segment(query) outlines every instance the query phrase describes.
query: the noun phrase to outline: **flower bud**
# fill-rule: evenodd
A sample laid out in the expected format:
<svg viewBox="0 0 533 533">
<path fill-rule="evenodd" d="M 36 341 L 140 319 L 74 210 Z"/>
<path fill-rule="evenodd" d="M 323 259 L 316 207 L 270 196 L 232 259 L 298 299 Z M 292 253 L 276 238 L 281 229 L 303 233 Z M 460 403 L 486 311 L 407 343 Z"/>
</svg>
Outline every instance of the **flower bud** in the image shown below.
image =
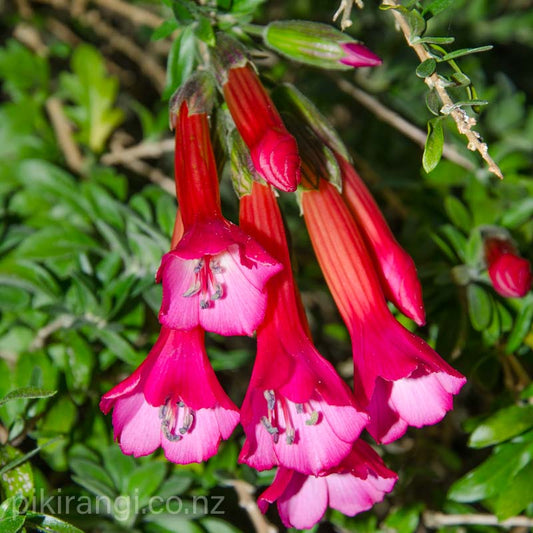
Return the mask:
<svg viewBox="0 0 533 533">
<path fill-rule="evenodd" d="M 352 67 L 375 66 L 381 64 L 381 59 L 365 47 L 347 35 L 328 25 L 313 22 L 292 20 L 293 21 L 279 21 L 273 22 L 266 26 L 263 35 L 264 42 L 268 47 L 290 59 L 322 68 L 346 70 Z"/>
<path fill-rule="evenodd" d="M 529 292 L 532 282 L 531 266 L 529 261 L 519 256 L 515 247 L 510 240 L 500 235 L 496 236 L 490 236 L 485 239 L 484 244 L 485 256 L 487 264 L 489 277 L 496 292 L 502 296 L 507 297 L 523 297 Z"/>
</svg>

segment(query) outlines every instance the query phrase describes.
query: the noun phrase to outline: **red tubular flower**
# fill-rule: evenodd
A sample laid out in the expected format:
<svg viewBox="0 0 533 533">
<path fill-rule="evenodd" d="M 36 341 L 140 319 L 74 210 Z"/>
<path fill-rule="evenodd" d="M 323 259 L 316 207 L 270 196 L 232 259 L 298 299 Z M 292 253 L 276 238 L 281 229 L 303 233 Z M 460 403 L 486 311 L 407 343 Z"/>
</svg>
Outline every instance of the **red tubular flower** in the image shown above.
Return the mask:
<svg viewBox="0 0 533 533">
<path fill-rule="evenodd" d="M 263 514 L 267 509 L 269 504 L 276 502 L 281 519 L 285 526 L 300 529 L 309 529 L 319 522 L 328 506 L 348 516 L 352 516 L 369 509 L 376 503 L 382 501 L 386 493 L 391 491 L 397 480 L 397 475 L 386 467 L 380 458 L 368 444 L 361 440 L 354 442 L 354 447 L 341 464 L 322 473 L 318 476 L 308 476 L 283 467 L 279 468 L 271 486 L 261 494 L 258 500 L 258 505 Z"/>
<path fill-rule="evenodd" d="M 317 474 L 338 464 L 350 451 L 366 422 L 367 418 L 355 408 L 353 397 L 348 387 L 337 374 L 331 364 L 321 357 L 307 335 L 307 325 L 299 311 L 298 293 L 292 276 L 288 251 L 280 212 L 272 192 L 267 186 L 254 182 L 252 194 L 241 199 L 240 225 L 265 246 L 270 253 L 280 259 L 284 267 L 284 271 L 269 282 L 269 296 L 267 313 L 264 321 L 257 331 L 257 355 L 248 390 L 243 403 L 241 421 L 247 437 L 239 460 L 260 470 L 282 465 L 306 474 Z"/>
<path fill-rule="evenodd" d="M 486 260 L 490 279 L 496 292 L 505 297 L 513 297 L 517 298 L 525 296 L 529 292 L 532 282 L 532 277 L 531 266 L 529 261 L 519 256 L 516 249 L 509 240 L 497 237 L 488 237 L 484 243 Z"/>
<path fill-rule="evenodd" d="M 425 322 L 425 315 L 422 297 L 421 285 L 418 279 L 414 262 L 398 243 L 394 237 L 371 194 L 353 167 L 341 155 L 336 155 L 343 177 L 343 197 L 357 223 L 375 263 L 385 295 L 391 301 L 407 316 L 422 326 Z"/>
<path fill-rule="evenodd" d="M 204 461 L 216 453 L 220 440 L 228 438 L 239 421 L 239 411 L 223 391 L 208 360 L 204 347 L 203 332 L 200 328 L 184 331 L 173 330 L 163 327 L 156 343 L 145 360 L 133 374 L 102 397 L 100 408 L 106 414 L 113 408 L 113 423 L 115 436 L 123 452 L 137 457 L 150 454 L 161 445 L 168 460 L 181 464 Z"/>
<path fill-rule="evenodd" d="M 157 278 L 163 285 L 163 298 L 159 318 L 163 325 L 177 329 L 190 329 L 200 325 L 206 330 L 225 335 L 252 334 L 262 320 L 266 306 L 266 295 L 264 288 L 267 280 L 281 269 L 280 263 L 274 259 L 259 245 L 239 228 L 225 219 L 221 212 L 217 172 L 211 144 L 207 112 L 190 112 L 185 99 L 179 106 L 179 111 L 174 121 L 176 128 L 176 143 L 175 166 L 177 195 L 183 224 L 183 236 L 175 248 L 163 257 Z"/>
<path fill-rule="evenodd" d="M 355 396 L 360 407 L 365 408 L 370 416 L 368 430 L 378 442 L 389 443 L 403 435 L 409 425 L 418 427 L 439 422 L 452 406 L 453 395 L 457 394 L 466 380 L 421 339 L 407 330 L 394 319 L 387 306 L 372 262 L 356 224 L 337 190 L 326 181 L 320 179 L 319 190 L 305 190 L 302 199 L 304 215 L 314 249 L 331 292 L 351 335 L 354 361 L 354 382 Z"/>
<path fill-rule="evenodd" d="M 295 139 L 287 130 L 280 116 L 250 63 L 243 66 L 228 69 L 223 86 L 224 97 L 237 128 L 248 148 L 256 171 L 269 183 L 281 190 L 288 191 L 294 191 L 300 181 L 300 159 L 298 155 L 298 149 Z"/>
<path fill-rule="evenodd" d="M 381 65 L 383 60 L 366 47 L 358 43 L 347 42 L 340 45 L 346 55 L 338 61 L 343 64 L 354 67 L 371 67 Z"/>
</svg>

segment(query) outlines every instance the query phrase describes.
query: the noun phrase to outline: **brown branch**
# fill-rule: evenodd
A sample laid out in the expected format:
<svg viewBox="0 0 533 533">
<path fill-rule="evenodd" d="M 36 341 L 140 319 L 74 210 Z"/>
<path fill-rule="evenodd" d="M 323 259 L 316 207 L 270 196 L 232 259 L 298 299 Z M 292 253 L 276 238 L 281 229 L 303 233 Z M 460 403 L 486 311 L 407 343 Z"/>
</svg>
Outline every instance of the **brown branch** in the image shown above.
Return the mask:
<svg viewBox="0 0 533 533">
<path fill-rule="evenodd" d="M 34 351 L 39 349 L 43 347 L 45 342 L 48 337 L 57 331 L 64 328 L 69 328 L 74 322 L 74 317 L 70 315 L 61 315 L 56 319 L 45 326 L 38 330 L 36 335 L 29 348 L 29 351 Z"/>
<path fill-rule="evenodd" d="M 46 108 L 49 116 L 60 147 L 64 155 L 68 167 L 76 173 L 82 173 L 84 162 L 80 149 L 74 140 L 71 125 L 65 114 L 60 100 L 55 97 L 50 97 L 46 102 Z"/>
<path fill-rule="evenodd" d="M 520 527 L 529 528 L 533 527 L 533 518 L 522 516 L 513 517 L 500 522 L 496 516 L 487 514 L 447 514 L 431 511 L 425 511 L 422 515 L 423 521 L 425 526 L 431 528 L 437 528 L 449 526 L 474 525 L 495 526 L 505 528 Z"/>
<path fill-rule="evenodd" d="M 20 42 L 42 57 L 46 57 L 49 52 L 48 47 L 44 44 L 38 31 L 32 26 L 26 23 L 22 22 L 15 26 L 13 32 L 13 36 Z"/>
<path fill-rule="evenodd" d="M 448 94 L 446 88 L 436 72 L 430 76 L 425 78 L 425 82 L 430 89 L 435 89 L 442 103 L 441 113 L 444 115 L 450 115 L 455 122 L 459 133 L 465 135 L 468 141 L 467 148 L 472 151 L 477 151 L 488 165 L 488 170 L 493 173 L 501 179 L 503 179 L 502 171 L 488 153 L 488 148 L 486 143 L 482 142 L 479 133 L 473 129 L 477 123 L 475 118 L 471 117 L 462 109 L 456 106 Z M 407 21 L 401 12 L 397 9 L 390 9 L 409 46 L 415 51 L 421 62 L 433 58 L 423 45 L 411 43 L 411 30 Z M 397 0 L 382 0 L 383 5 L 388 6 L 399 7 Z"/>
<path fill-rule="evenodd" d="M 147 178 L 155 184 L 159 186 L 170 194 L 176 196 L 174 180 L 166 175 L 158 169 L 141 160 L 133 160 L 129 161 L 124 161 L 122 165 Z"/>
<path fill-rule="evenodd" d="M 104 154 L 101 158 L 101 162 L 106 165 L 121 164 L 133 159 L 150 158 L 154 158 L 159 157 L 163 154 L 174 150 L 174 139 L 170 138 L 168 139 L 164 139 L 158 142 L 142 142 L 134 146 L 126 148 L 117 148 L 108 153 Z"/>
<path fill-rule="evenodd" d="M 154 28 L 159 27 L 164 22 L 163 18 L 149 11 L 132 4 L 118 0 L 94 0 L 95 4 L 102 8 L 112 11 L 129 19 L 135 24 L 144 25 Z"/>
<path fill-rule="evenodd" d="M 385 106 L 375 98 L 346 80 L 342 79 L 338 79 L 336 83 L 341 90 L 356 100 L 374 114 L 378 118 L 390 125 L 402 133 L 407 137 L 423 148 L 426 141 L 426 132 L 412 124 L 395 112 Z M 443 157 L 460 166 L 470 171 L 475 170 L 475 166 L 472 162 L 457 151 L 452 145 L 445 143 L 443 147 Z"/>
<path fill-rule="evenodd" d="M 278 529 L 266 519 L 259 509 L 254 498 L 255 487 L 245 481 L 236 479 L 227 482 L 233 487 L 237 494 L 239 499 L 239 504 L 247 513 L 254 527 L 255 533 L 277 533 Z"/>
</svg>

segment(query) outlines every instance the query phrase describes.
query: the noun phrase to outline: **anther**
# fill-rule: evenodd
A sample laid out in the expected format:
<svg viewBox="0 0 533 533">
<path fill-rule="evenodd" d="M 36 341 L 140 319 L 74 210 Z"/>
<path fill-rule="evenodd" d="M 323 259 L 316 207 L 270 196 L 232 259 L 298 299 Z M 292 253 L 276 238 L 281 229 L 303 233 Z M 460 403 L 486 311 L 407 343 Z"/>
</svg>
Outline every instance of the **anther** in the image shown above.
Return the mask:
<svg viewBox="0 0 533 533">
<path fill-rule="evenodd" d="M 295 437 L 295 432 L 294 428 L 291 427 L 286 430 L 286 442 L 288 445 L 292 445 L 294 443 Z"/>
<path fill-rule="evenodd" d="M 304 423 L 307 425 L 316 425 L 318 421 L 319 415 L 318 411 L 314 411 L 310 414 L 310 418 Z"/>
<path fill-rule="evenodd" d="M 264 396 L 267 402 L 268 411 L 269 410 L 274 410 L 276 404 L 276 400 L 274 391 L 272 390 L 265 390 L 264 392 Z"/>
<path fill-rule="evenodd" d="M 261 421 L 265 427 L 268 433 L 274 436 L 278 435 L 279 431 L 277 427 L 274 427 L 268 419 L 264 416 L 262 418 L 261 416 Z M 275 442 L 277 441 L 276 439 Z"/>
</svg>

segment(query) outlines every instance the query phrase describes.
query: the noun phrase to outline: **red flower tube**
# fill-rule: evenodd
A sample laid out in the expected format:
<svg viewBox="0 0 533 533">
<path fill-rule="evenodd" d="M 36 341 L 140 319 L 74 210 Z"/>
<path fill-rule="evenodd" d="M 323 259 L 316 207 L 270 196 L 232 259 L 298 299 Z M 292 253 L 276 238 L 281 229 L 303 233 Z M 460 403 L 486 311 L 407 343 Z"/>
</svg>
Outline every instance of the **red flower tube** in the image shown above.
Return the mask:
<svg viewBox="0 0 533 533">
<path fill-rule="evenodd" d="M 354 399 L 348 387 L 337 374 L 331 364 L 321 357 L 309 338 L 304 316 L 300 313 L 298 293 L 292 276 L 288 250 L 280 212 L 272 192 L 267 186 L 254 182 L 252 194 L 241 199 L 240 223 L 243 228 L 264 245 L 271 254 L 281 260 L 285 270 L 271 280 L 268 287 L 269 297 L 266 318 L 257 331 L 257 355 L 249 386 L 241 410 L 241 422 L 247 435 L 239 460 L 259 470 L 279 465 L 307 474 L 317 474 L 338 464 L 350 451 L 368 418 L 356 409 Z"/>
<path fill-rule="evenodd" d="M 378 277 L 356 224 L 337 190 L 325 180 L 320 180 L 319 190 L 306 190 L 302 196 L 304 216 L 316 255 L 332 294 L 351 335 L 354 361 L 354 392 L 359 406 L 368 412 L 370 419 L 367 429 L 378 442 L 389 443 L 403 435 L 409 425 L 418 427 L 439 422 L 452 406 L 452 399 L 466 381 L 464 377 L 452 368 L 431 348 L 421 339 L 407 330 L 396 321 L 387 306 Z"/>
<path fill-rule="evenodd" d="M 425 324 L 425 315 L 422 297 L 422 292 L 415 265 L 412 259 L 398 243 L 394 237 L 373 197 L 355 170 L 341 155 L 337 154 L 337 160 L 341 169 L 343 180 L 343 186 L 342 195 L 364 238 L 368 249 L 374 261 L 385 296 L 392 302 L 407 316 L 420 325 Z"/>
<path fill-rule="evenodd" d="M 208 110 L 198 106 L 198 102 L 194 101 L 191 112 L 186 98 L 178 104 L 178 113 L 173 119 L 176 129 L 176 143 L 175 166 L 177 195 L 183 224 L 183 236 L 175 248 L 163 257 L 157 278 L 163 285 L 163 298 L 159 318 L 162 325 L 176 329 L 190 329 L 200 325 L 205 329 L 224 335 L 252 334 L 263 319 L 266 306 L 266 293 L 264 289 L 267 280 L 281 269 L 280 263 L 271 257 L 262 247 L 239 228 L 225 219 L 221 212 L 218 180 L 210 136 Z"/>
</svg>

